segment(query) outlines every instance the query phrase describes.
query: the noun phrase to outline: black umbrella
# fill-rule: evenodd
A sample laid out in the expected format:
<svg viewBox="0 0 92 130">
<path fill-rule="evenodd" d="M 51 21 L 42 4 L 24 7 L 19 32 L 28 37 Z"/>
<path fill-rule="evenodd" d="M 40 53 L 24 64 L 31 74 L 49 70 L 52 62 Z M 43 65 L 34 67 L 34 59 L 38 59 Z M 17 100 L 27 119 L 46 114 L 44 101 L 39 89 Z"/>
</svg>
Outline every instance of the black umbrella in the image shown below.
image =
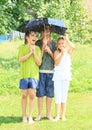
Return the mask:
<svg viewBox="0 0 92 130">
<path fill-rule="evenodd" d="M 29 21 L 24 21 L 16 30 L 21 32 L 25 32 L 26 30 L 26 25 L 27 25 Z"/>
<path fill-rule="evenodd" d="M 16 29 L 19 31 L 24 32 L 28 29 L 33 29 L 37 32 L 41 32 L 40 31 L 41 26 L 44 26 L 45 29 L 45 25 L 48 24 L 51 26 L 51 31 L 55 33 L 64 35 L 65 32 L 67 28 L 63 21 L 61 20 L 50 18 L 36 18 L 32 19 L 28 21 L 26 21 Z"/>
</svg>

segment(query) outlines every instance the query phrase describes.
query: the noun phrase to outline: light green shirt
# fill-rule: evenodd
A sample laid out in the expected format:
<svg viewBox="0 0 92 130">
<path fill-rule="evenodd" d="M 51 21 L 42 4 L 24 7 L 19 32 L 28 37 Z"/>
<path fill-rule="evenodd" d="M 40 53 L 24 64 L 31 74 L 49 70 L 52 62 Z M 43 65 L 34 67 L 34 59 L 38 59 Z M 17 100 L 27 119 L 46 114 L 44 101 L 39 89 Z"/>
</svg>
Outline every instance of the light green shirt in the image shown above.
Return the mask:
<svg viewBox="0 0 92 130">
<path fill-rule="evenodd" d="M 27 78 L 33 78 L 38 80 L 39 78 L 39 67 L 36 63 L 34 59 L 33 53 L 28 59 L 20 63 L 20 79 Z M 25 45 L 21 45 L 19 48 L 18 58 L 19 58 L 23 56 L 24 56 L 30 52 L 30 50 L 28 46 L 29 45 L 23 44 Z M 41 57 L 42 57 L 40 48 L 37 46 L 36 47 L 36 52 L 39 58 L 41 59 Z"/>
</svg>

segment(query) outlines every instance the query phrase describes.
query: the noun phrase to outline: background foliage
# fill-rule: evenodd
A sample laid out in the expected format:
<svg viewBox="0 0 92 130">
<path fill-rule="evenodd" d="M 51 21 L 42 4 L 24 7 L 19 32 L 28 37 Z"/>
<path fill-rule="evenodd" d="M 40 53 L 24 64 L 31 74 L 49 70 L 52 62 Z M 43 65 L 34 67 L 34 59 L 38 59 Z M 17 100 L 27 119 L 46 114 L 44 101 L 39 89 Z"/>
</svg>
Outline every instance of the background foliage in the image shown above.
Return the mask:
<svg viewBox="0 0 92 130">
<path fill-rule="evenodd" d="M 4 34 L 8 32 L 8 33 L 14 29 L 15 30 L 23 21 L 28 20 L 34 17 L 50 17 L 54 18 L 61 19 L 64 21 L 68 28 L 67 33 L 69 34 L 69 38 L 76 44 L 76 48 L 74 53 L 72 57 L 73 61 L 73 65 L 72 69 L 73 75 L 73 80 L 71 81 L 70 90 L 72 92 L 78 92 L 88 91 L 92 90 L 92 71 L 91 73 L 92 67 L 92 48 L 91 44 L 92 38 L 91 33 L 92 35 L 92 21 L 86 17 L 85 13 L 82 4 L 81 5 L 82 0 L 38 0 L 4 0 L 0 0 L 0 34 Z M 1 44 L 0 45 L 0 93 L 11 93 L 13 92 L 18 93 L 19 91 L 19 64 L 17 59 L 17 55 L 18 47 L 24 41 L 20 41 L 18 40 L 16 41 L 9 42 Z M 52 35 L 53 39 L 56 39 L 56 35 Z"/>
<path fill-rule="evenodd" d="M 19 84 L 19 76 L 20 72 L 19 65 L 17 57 L 18 53 L 18 48 L 22 43 L 23 45 L 23 41 L 22 41 L 16 40 L 18 41 L 8 42 L 0 44 L 0 77 L 0 94 L 10 94 L 14 93 L 16 94 L 20 93 Z M 89 43 L 89 45 L 86 45 L 76 44 L 76 48 L 72 56 L 72 80 L 71 82 L 69 91 L 72 92 L 83 92 L 92 91 L 92 58 L 92 47 Z"/>
<path fill-rule="evenodd" d="M 65 22 L 68 28 L 67 33 L 69 33 L 71 38 L 73 41 L 83 43 L 81 44 L 91 43 L 92 38 L 91 35 L 92 30 L 91 21 L 87 19 L 87 16 L 85 15 L 84 8 L 81 3 L 83 1 L 81 0 L 44 0 L 7 0 L 0 0 L 0 34 L 3 34 L 8 33 L 13 30 L 17 30 L 16 29 L 23 21 L 28 20 L 35 17 L 50 17 L 54 18 L 61 19 Z"/>
</svg>

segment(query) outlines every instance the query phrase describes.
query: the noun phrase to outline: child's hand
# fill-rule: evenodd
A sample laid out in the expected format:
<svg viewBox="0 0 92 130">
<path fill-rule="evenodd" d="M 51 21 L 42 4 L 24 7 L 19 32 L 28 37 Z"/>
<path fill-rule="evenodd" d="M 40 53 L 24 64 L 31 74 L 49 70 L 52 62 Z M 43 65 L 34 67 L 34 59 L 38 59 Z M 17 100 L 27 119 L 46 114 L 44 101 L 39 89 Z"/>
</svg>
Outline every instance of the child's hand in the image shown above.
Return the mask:
<svg viewBox="0 0 92 130">
<path fill-rule="evenodd" d="M 63 55 L 66 50 L 65 48 L 62 48 L 62 53 Z"/>
<path fill-rule="evenodd" d="M 30 52 L 32 52 L 32 48 L 30 46 Z"/>
<path fill-rule="evenodd" d="M 69 40 L 67 33 L 66 35 L 65 33 L 63 37 L 65 40 Z"/>
<path fill-rule="evenodd" d="M 47 45 L 45 47 L 45 51 L 49 53 L 50 53 L 51 50 L 50 49 Z"/>
<path fill-rule="evenodd" d="M 35 53 L 35 45 L 33 45 L 30 47 L 30 51 L 33 53 Z"/>
<path fill-rule="evenodd" d="M 43 40 L 43 45 L 46 46 L 47 44 L 47 39 L 45 37 Z"/>
</svg>

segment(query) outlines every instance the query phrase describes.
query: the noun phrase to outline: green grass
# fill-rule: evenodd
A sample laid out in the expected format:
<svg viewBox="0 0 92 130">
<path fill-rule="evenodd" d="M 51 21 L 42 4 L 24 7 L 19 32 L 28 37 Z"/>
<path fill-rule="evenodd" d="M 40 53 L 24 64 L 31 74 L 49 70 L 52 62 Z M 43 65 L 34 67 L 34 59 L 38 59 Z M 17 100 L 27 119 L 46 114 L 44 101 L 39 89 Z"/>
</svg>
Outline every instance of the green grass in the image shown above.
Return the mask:
<svg viewBox="0 0 92 130">
<path fill-rule="evenodd" d="M 14 93 L 19 93 L 19 65 L 17 57 L 18 53 L 18 47 L 24 42 L 22 41 L 17 40 L 13 42 L 7 42 L 0 44 L 0 94 L 9 93 L 11 94 L 12 92 Z M 69 91 L 74 92 L 83 92 L 92 91 L 92 45 L 85 45 L 77 44 L 77 43 L 75 44 L 76 48 L 72 56 L 72 80 L 71 82 Z"/>
<path fill-rule="evenodd" d="M 61 120 L 57 122 L 52 122 L 48 120 L 44 117 L 41 121 L 36 121 L 34 124 L 30 125 L 26 123 L 26 124 L 21 122 L 22 118 L 21 117 L 21 93 L 19 89 L 18 82 L 19 84 L 19 64 L 17 58 L 18 52 L 18 48 L 22 42 L 17 40 L 17 41 L 5 43 L 0 44 L 0 129 L 3 130 L 54 130 L 92 130 L 92 79 L 92 46 L 90 45 L 85 45 L 75 44 L 76 48 L 72 56 L 72 80 L 70 86 L 67 104 L 67 108 L 66 115 L 68 119 L 66 122 L 62 122 L 62 120 Z M 53 98 L 52 109 L 51 111 L 54 118 L 55 115 L 55 107 L 54 100 Z M 35 109 L 33 114 L 33 118 L 37 116 L 37 102 L 36 100 Z M 43 116 L 45 116 L 45 103 L 44 105 L 43 112 Z M 28 112 L 28 107 L 27 109 L 27 114 Z"/>
<path fill-rule="evenodd" d="M 91 90 L 92 92 L 92 45 L 82 45 L 78 44 L 77 46 L 76 44 L 76 48 L 73 55 L 72 56 L 72 78 L 70 90 L 76 92 L 90 91 Z"/>
<path fill-rule="evenodd" d="M 22 41 L 18 41 L 20 40 L 12 42 L 7 42 L 0 44 L 0 83 L 1 81 L 0 88 L 0 94 L 6 93 L 10 93 L 14 92 L 15 93 L 19 93 L 18 89 L 19 75 L 19 65 L 17 57 L 18 53 L 18 48 L 20 45 L 21 43 L 22 45 Z"/>
<path fill-rule="evenodd" d="M 45 116 L 45 105 L 44 103 L 43 114 L 44 118 L 40 121 L 35 121 L 34 124 L 30 125 L 27 123 L 22 123 L 21 120 L 22 120 L 21 115 L 21 97 L 22 96 L 13 94 L 11 95 L 4 95 L 0 96 L 0 129 L 3 130 L 38 130 L 92 130 L 92 92 L 88 93 L 69 93 L 67 103 L 67 112 L 66 110 L 67 121 L 64 122 L 61 120 L 57 122 L 51 122 L 51 121 L 46 119 Z M 55 115 L 55 109 L 54 100 L 53 98 L 52 108 L 51 111 L 54 118 Z M 33 117 L 36 117 L 37 115 L 37 100 L 35 104 L 35 109 L 33 115 Z M 28 114 L 28 108 L 27 110 L 27 116 Z"/>
</svg>

